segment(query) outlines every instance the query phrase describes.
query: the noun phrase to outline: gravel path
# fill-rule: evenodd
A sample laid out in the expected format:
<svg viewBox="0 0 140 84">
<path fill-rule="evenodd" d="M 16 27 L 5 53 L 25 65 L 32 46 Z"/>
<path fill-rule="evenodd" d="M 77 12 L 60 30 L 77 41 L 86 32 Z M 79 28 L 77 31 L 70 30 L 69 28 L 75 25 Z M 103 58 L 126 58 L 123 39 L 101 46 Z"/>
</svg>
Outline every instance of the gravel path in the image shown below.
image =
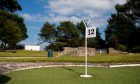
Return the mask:
<svg viewBox="0 0 140 84">
<path fill-rule="evenodd" d="M 8 73 L 9 72 L 19 70 L 30 69 L 34 68 L 49 67 L 61 67 L 64 66 L 62 67 L 69 66 L 83 66 L 84 68 L 84 63 L 75 63 L 61 62 L 0 62 L 0 74 Z M 88 67 L 118 67 L 133 66 L 140 66 L 140 63 L 135 64 L 123 63 L 114 63 L 116 64 L 110 63 L 88 63 Z"/>
</svg>

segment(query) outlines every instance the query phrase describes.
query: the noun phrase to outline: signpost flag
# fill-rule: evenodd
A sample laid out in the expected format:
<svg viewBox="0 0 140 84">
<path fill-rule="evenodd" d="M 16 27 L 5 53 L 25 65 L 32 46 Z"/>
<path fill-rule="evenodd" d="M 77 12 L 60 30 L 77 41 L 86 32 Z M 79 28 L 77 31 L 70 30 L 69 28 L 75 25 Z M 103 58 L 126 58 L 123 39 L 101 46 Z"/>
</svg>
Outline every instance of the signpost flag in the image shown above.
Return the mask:
<svg viewBox="0 0 140 84">
<path fill-rule="evenodd" d="M 86 30 L 86 38 L 91 38 L 96 37 L 96 27 L 87 27 Z"/>
<path fill-rule="evenodd" d="M 88 27 L 90 20 L 91 19 L 87 19 L 88 21 L 88 23 L 85 22 L 85 19 L 83 22 L 85 26 L 85 74 L 83 75 L 79 75 L 82 77 L 86 77 L 84 78 L 91 77 L 93 76 L 89 75 L 88 76 L 87 69 L 87 38 L 97 37 L 96 36 L 96 27 Z"/>
</svg>

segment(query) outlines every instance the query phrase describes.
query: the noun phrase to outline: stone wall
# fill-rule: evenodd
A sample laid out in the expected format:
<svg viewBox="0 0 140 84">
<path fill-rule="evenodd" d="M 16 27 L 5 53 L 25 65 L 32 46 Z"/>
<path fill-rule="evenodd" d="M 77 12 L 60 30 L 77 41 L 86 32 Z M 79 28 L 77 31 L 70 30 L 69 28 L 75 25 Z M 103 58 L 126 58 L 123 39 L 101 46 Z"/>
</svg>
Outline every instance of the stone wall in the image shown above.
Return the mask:
<svg viewBox="0 0 140 84">
<path fill-rule="evenodd" d="M 72 52 L 77 51 L 78 48 L 65 47 L 64 48 L 64 49 L 63 53 L 66 54 Z"/>
<path fill-rule="evenodd" d="M 124 53 L 124 52 L 117 50 L 113 48 L 109 48 L 108 50 L 109 52 L 107 53 L 112 54 L 119 54 Z"/>
<path fill-rule="evenodd" d="M 85 47 L 72 48 L 70 47 L 64 47 L 63 55 L 77 56 L 85 56 Z M 87 48 L 87 53 L 88 51 L 87 55 L 90 56 L 95 56 L 95 48 Z"/>
<path fill-rule="evenodd" d="M 85 47 L 79 47 L 75 48 L 69 47 L 64 47 L 64 51 L 62 53 L 61 51 L 61 56 L 65 55 L 72 56 L 85 56 Z M 87 48 L 87 55 L 90 56 L 95 56 L 96 53 L 103 54 L 103 53 L 114 54 L 118 54 L 127 53 L 125 52 L 124 52 L 117 50 L 113 48 L 109 48 L 107 52 L 107 49 L 102 49 L 104 51 L 100 51 L 101 49 L 99 50 L 98 48 L 97 50 L 94 48 Z"/>
</svg>

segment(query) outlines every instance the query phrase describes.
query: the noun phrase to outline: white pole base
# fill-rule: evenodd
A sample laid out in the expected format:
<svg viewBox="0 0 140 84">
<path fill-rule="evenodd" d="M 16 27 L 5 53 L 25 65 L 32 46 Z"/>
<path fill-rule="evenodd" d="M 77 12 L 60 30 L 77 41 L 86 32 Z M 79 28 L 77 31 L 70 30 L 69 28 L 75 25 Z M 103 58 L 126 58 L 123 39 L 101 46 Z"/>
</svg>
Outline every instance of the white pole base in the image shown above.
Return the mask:
<svg viewBox="0 0 140 84">
<path fill-rule="evenodd" d="M 86 74 L 84 75 L 80 75 L 80 77 L 89 78 L 93 76 L 91 75 Z"/>
</svg>

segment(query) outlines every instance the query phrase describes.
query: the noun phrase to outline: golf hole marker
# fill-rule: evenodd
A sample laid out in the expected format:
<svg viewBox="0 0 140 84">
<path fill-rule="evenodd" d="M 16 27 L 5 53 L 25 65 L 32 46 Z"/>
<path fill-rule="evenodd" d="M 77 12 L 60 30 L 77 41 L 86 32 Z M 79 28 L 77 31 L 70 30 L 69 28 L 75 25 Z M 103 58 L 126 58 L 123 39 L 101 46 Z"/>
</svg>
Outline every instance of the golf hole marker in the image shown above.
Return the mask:
<svg viewBox="0 0 140 84">
<path fill-rule="evenodd" d="M 96 27 L 87 27 L 86 30 L 86 38 L 89 38 L 96 37 Z"/>
<path fill-rule="evenodd" d="M 90 21 L 90 19 L 86 19 L 89 21 L 86 23 L 85 24 L 85 19 L 83 22 L 85 26 L 85 74 L 84 75 L 80 75 L 80 77 L 84 77 L 87 78 L 92 77 L 92 75 L 88 75 L 87 70 L 87 38 L 91 38 L 96 37 L 96 27 L 88 27 L 88 25 Z"/>
</svg>

